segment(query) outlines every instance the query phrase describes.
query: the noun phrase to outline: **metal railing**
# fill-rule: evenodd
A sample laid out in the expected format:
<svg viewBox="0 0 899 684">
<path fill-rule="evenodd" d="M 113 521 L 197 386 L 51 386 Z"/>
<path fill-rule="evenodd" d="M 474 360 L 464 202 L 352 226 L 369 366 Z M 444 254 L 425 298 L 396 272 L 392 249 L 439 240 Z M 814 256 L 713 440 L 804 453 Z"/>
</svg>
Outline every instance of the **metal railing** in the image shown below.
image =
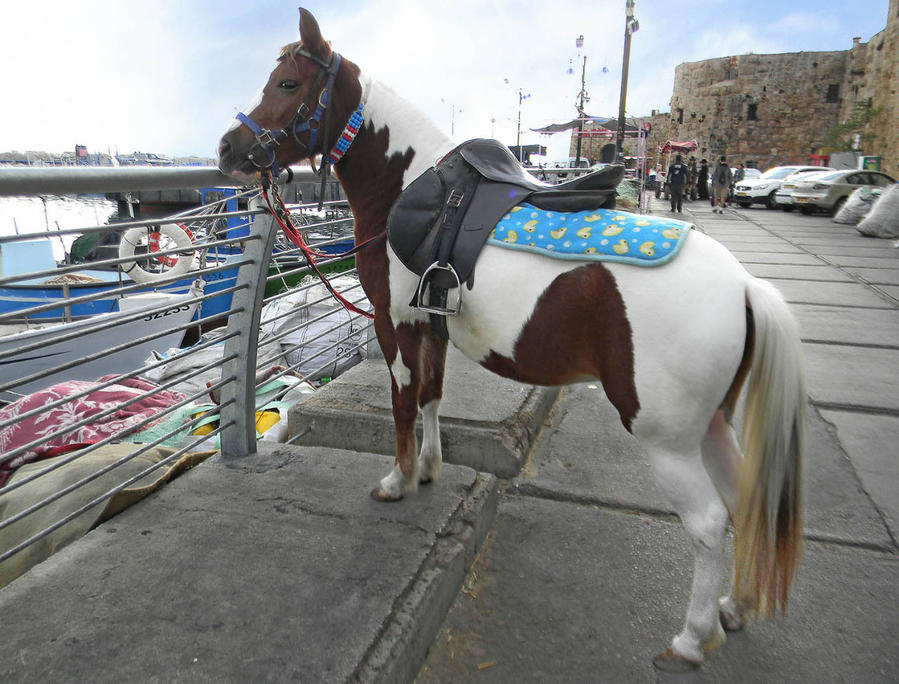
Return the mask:
<svg viewBox="0 0 899 684">
<path fill-rule="evenodd" d="M 254 198 L 255 190 L 240 190 L 219 201 L 176 214 L 40 233 L 0 235 L 0 328 L 0 410 L 0 587 L 113 512 L 135 491 L 150 488 L 217 449 L 230 458 L 255 454 L 258 439 L 288 440 L 286 408 L 364 351 L 370 323 L 336 304 L 313 276 L 301 252 L 278 236 L 275 222 Z M 233 181 L 212 168 L 128 168 L 112 169 L 0 169 L 0 195 L 129 192 L 152 188 L 232 187 Z M 311 205 L 291 205 L 291 220 L 318 249 L 340 252 L 338 245 L 351 242 L 352 218 L 340 203 L 329 203 L 321 214 Z M 62 263 L 47 255 L 50 238 L 63 241 L 128 236 L 128 248 L 95 249 L 95 259 L 72 263 L 73 248 Z M 364 308 L 368 306 L 355 275 L 354 261 L 336 256 L 319 261 L 345 296 Z M 189 242 L 166 243 L 166 224 L 191 236 Z M 317 180 L 309 169 L 292 169 L 301 183 Z"/>
</svg>

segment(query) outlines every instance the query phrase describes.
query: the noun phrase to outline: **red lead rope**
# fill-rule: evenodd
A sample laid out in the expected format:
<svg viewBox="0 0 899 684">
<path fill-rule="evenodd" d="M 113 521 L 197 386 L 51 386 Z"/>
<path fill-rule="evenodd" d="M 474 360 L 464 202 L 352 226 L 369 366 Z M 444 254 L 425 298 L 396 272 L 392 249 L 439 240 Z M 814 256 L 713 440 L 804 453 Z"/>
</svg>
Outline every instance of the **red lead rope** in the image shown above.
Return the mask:
<svg viewBox="0 0 899 684">
<path fill-rule="evenodd" d="M 277 210 L 272 204 L 265 183 L 263 183 L 261 192 L 270 212 L 281 229 L 291 242 L 303 252 L 310 266 L 323 284 L 337 301 L 349 311 L 359 314 L 373 320 L 374 315 L 359 308 L 336 291 L 326 277 L 320 270 L 315 260 L 316 257 L 322 257 L 339 259 L 355 254 L 375 242 L 387 236 L 385 231 L 340 254 L 327 254 L 314 250 L 306 244 L 298 230 L 294 227 L 289 218 L 290 213 L 280 196 L 276 186 L 272 183 L 277 205 Z"/>
</svg>

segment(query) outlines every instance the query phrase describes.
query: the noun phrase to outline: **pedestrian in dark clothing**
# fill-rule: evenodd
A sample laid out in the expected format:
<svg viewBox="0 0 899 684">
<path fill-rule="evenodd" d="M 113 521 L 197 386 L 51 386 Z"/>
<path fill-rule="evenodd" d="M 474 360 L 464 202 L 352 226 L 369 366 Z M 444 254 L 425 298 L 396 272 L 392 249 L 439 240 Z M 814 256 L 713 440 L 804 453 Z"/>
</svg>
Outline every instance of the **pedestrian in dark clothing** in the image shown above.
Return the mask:
<svg viewBox="0 0 899 684">
<path fill-rule="evenodd" d="M 687 187 L 685 193 L 685 198 L 689 201 L 697 200 L 697 190 L 698 174 L 697 163 L 694 157 L 690 157 L 688 165 L 688 178 Z"/>
<path fill-rule="evenodd" d="M 671 211 L 681 213 L 684 199 L 684 193 L 688 178 L 688 169 L 687 165 L 683 163 L 681 155 L 677 154 L 675 157 L 675 162 L 669 166 L 667 174 L 667 180 L 669 187 L 671 202 Z"/>
<path fill-rule="evenodd" d="M 709 169 L 707 159 L 701 159 L 697 181 L 697 191 L 700 200 L 708 200 L 709 198 L 708 179 L 709 175 Z"/>
<path fill-rule="evenodd" d="M 713 212 L 723 214 L 726 201 L 733 183 L 733 173 L 727 163 L 726 156 L 722 156 L 719 163 L 712 174 L 713 208 Z"/>
</svg>

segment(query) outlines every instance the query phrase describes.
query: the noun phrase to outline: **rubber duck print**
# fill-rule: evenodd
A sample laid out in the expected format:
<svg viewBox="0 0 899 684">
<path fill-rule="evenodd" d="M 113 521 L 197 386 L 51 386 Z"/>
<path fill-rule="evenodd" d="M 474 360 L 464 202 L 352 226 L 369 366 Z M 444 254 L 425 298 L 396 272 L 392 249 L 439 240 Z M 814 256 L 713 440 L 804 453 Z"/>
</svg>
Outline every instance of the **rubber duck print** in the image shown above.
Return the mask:
<svg viewBox="0 0 899 684">
<path fill-rule="evenodd" d="M 549 231 L 552 238 L 557 240 L 562 238 L 565 234 L 567 230 L 566 226 L 561 228 L 554 230 Z"/>
<path fill-rule="evenodd" d="M 612 247 L 613 251 L 618 255 L 622 255 L 627 253 L 629 248 L 626 239 L 622 239 Z"/>
<path fill-rule="evenodd" d="M 538 221 L 536 220 L 530 220 L 525 223 L 522 227 L 524 231 L 530 233 L 534 231 L 537 225 Z"/>
<path fill-rule="evenodd" d="M 595 214 L 591 214 L 591 215 L 584 217 L 583 220 L 590 223 L 600 220 L 601 220 L 602 216 Z"/>
<path fill-rule="evenodd" d="M 615 224 L 611 224 L 602 231 L 602 235 L 608 237 L 617 235 L 624 231 L 626 227 L 619 225 Z"/>
<path fill-rule="evenodd" d="M 681 228 L 668 228 L 661 231 L 662 236 L 666 238 L 675 240 L 679 238 L 681 234 Z"/>
<path fill-rule="evenodd" d="M 639 249 L 640 252 L 645 255 L 650 257 L 654 255 L 654 249 L 655 243 L 651 241 L 647 241 L 642 243 Z"/>
<path fill-rule="evenodd" d="M 508 230 L 505 238 L 504 238 L 503 242 L 508 243 L 513 243 L 517 242 L 517 233 L 513 230 Z"/>
<path fill-rule="evenodd" d="M 591 235 L 592 227 L 590 226 L 584 226 L 577 231 L 576 234 L 579 238 L 584 239 L 589 239 Z"/>
</svg>

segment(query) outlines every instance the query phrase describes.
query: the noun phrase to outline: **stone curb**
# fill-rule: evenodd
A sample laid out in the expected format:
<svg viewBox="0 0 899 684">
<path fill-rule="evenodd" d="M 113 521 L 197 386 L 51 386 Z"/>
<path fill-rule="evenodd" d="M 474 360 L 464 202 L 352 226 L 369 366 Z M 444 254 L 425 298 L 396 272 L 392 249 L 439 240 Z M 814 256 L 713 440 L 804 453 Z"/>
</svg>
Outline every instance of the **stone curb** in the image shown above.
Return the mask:
<svg viewBox="0 0 899 684">
<path fill-rule="evenodd" d="M 423 664 L 428 650 L 442 626 L 448 611 L 456 599 L 471 565 L 494 523 L 498 505 L 498 485 L 496 477 L 480 472 L 467 497 L 462 500 L 443 531 L 439 534 L 434 547 L 414 580 L 397 600 L 390 619 L 352 676 L 351 681 L 382 684 L 414 680 Z"/>
</svg>

